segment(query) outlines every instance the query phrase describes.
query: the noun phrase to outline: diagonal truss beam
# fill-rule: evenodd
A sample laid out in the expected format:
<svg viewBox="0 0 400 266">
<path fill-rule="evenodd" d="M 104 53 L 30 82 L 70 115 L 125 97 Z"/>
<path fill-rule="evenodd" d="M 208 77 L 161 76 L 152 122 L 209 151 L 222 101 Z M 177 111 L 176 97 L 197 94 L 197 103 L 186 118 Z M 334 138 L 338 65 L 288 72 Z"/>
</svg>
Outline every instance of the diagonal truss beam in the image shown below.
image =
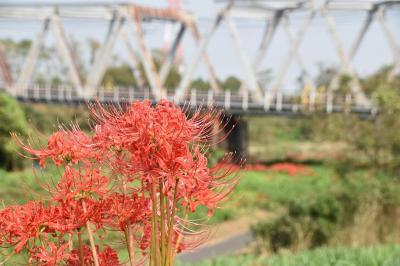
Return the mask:
<svg viewBox="0 0 400 266">
<path fill-rule="evenodd" d="M 351 77 L 351 81 L 350 85 L 351 91 L 355 98 L 355 100 L 358 104 L 367 106 L 369 105 L 369 101 L 366 96 L 362 90 L 360 82 L 356 75 L 356 74 L 352 66 L 349 58 L 344 49 L 339 37 L 337 30 L 335 21 L 333 17 L 329 13 L 326 5 L 321 7 L 321 15 L 325 20 L 330 34 L 334 43 L 336 51 L 340 61 L 341 67 L 344 71 L 346 73 Z"/>
<path fill-rule="evenodd" d="M 256 73 L 258 72 L 261 64 L 273 39 L 273 37 L 275 34 L 276 30 L 280 23 L 282 19 L 284 11 L 282 10 L 278 10 L 274 12 L 273 13 L 272 17 L 268 15 L 266 22 L 264 32 L 259 46 L 257 50 L 256 55 L 253 62 L 253 68 Z M 240 92 L 243 93 L 244 89 L 244 84 L 242 84 L 240 88 Z"/>
<path fill-rule="evenodd" d="M 126 26 L 122 28 L 122 32 L 121 32 L 124 44 L 128 52 L 129 59 L 132 65 L 132 73 L 139 87 L 144 88 L 145 86 L 145 80 L 140 70 L 140 65 L 135 52 L 132 46 L 129 37 L 126 27 Z"/>
<path fill-rule="evenodd" d="M 279 71 L 277 77 L 273 83 L 270 94 L 273 97 L 270 97 L 270 102 L 277 93 L 281 87 L 290 65 L 293 59 L 296 55 L 298 52 L 298 50 L 303 39 L 310 25 L 317 13 L 317 9 L 312 9 L 309 14 L 304 23 L 301 27 L 295 38 L 292 39 L 292 42 L 288 53 L 285 59 L 284 59 Z"/>
<path fill-rule="evenodd" d="M 283 16 L 284 11 L 283 10 L 279 10 L 275 12 L 274 13 L 272 17 L 268 17 L 267 20 L 265 27 L 264 33 L 259 47 L 256 53 L 256 55 L 254 59 L 253 66 L 256 72 L 258 70 L 261 63 L 262 62 L 275 34 L 276 30 L 280 23 Z"/>
<path fill-rule="evenodd" d="M 154 96 L 157 100 L 161 99 L 164 93 L 163 91 L 162 84 L 160 77 L 158 74 L 154 60 L 150 50 L 147 46 L 144 39 L 144 35 L 141 18 L 135 9 L 131 9 L 131 16 L 133 17 L 128 17 L 128 21 L 131 25 L 134 30 L 135 36 L 138 46 L 140 52 L 141 60 L 143 64 L 146 75 L 148 77 L 148 81 L 150 85 L 151 90 Z"/>
<path fill-rule="evenodd" d="M 195 71 L 197 68 L 202 57 L 205 53 L 208 45 L 213 35 L 223 19 L 223 13 L 231 7 L 231 4 L 228 4 L 222 11 L 218 13 L 209 29 L 206 33 L 201 39 L 193 58 L 184 74 L 178 87 L 175 92 L 175 100 L 178 101 L 182 98 L 189 87 Z"/>
<path fill-rule="evenodd" d="M 6 88 L 7 89 L 8 89 L 12 86 L 13 82 L 13 76 L 12 78 L 11 68 L 8 62 L 6 57 L 4 48 L 2 44 L 0 44 L 0 71 L 3 77 L 4 84 Z"/>
<path fill-rule="evenodd" d="M 110 23 L 109 29 L 103 44 L 96 54 L 94 62 L 90 72 L 89 73 L 86 84 L 85 85 L 86 89 L 93 90 L 99 86 L 106 70 L 111 54 L 112 49 L 114 46 L 117 39 L 121 34 L 122 29 L 124 24 L 124 18 L 117 13 L 115 13 Z"/>
<path fill-rule="evenodd" d="M 56 42 L 56 47 L 60 55 L 64 61 L 67 67 L 70 80 L 72 84 L 75 88 L 79 95 L 86 96 L 90 96 L 90 92 L 84 90 L 78 68 L 76 59 L 74 55 L 70 44 L 67 37 L 60 18 L 56 11 L 51 17 L 51 24 L 50 24 L 54 34 Z"/>
<path fill-rule="evenodd" d="M 393 81 L 394 78 L 397 70 L 400 69 L 400 44 L 397 42 L 394 34 L 387 23 L 385 14 L 386 8 L 385 6 L 381 6 L 379 9 L 378 14 L 378 19 L 381 25 L 393 54 L 394 58 L 394 63 L 392 69 L 389 71 L 388 76 L 388 81 Z"/>
<path fill-rule="evenodd" d="M 216 92 L 221 90 L 219 83 L 216 76 L 215 70 L 207 53 L 208 52 L 204 52 L 202 58 L 206 66 L 207 71 L 210 81 L 212 90 Z M 192 23 L 192 24 L 188 25 L 193 37 L 198 45 L 200 45 L 200 41 L 201 37 L 198 29 L 196 25 Z"/>
<path fill-rule="evenodd" d="M 250 90 L 253 98 L 257 100 L 261 100 L 263 95 L 260 87 L 257 80 L 256 75 L 250 62 L 247 56 L 244 51 L 244 49 L 240 40 L 239 33 L 234 23 L 227 12 L 226 12 L 224 16 L 235 45 L 236 51 L 239 55 L 241 61 L 246 72 L 246 87 L 245 91 Z"/>
<path fill-rule="evenodd" d="M 176 53 L 180 42 L 186 29 L 186 26 L 182 23 L 170 49 L 165 60 L 160 69 L 160 75 L 161 83 L 164 85 L 169 74 L 172 66 L 175 59 Z"/>
<path fill-rule="evenodd" d="M 296 50 L 295 57 L 295 59 L 301 71 L 301 74 L 304 79 L 305 85 L 312 91 L 310 92 L 315 92 L 316 88 L 314 82 L 308 72 L 305 65 L 303 58 L 300 53 L 299 50 Z M 292 43 L 294 42 L 294 36 L 290 28 L 289 18 L 286 13 L 283 18 L 283 25 L 285 29 L 289 42 Z"/>
<path fill-rule="evenodd" d="M 187 71 L 184 74 L 175 94 L 175 99 L 179 100 L 183 97 L 189 86 L 195 71 L 201 59 L 205 54 L 209 43 L 213 35 L 223 20 L 225 20 L 228 26 L 229 30 L 234 42 L 236 51 L 239 55 L 242 63 L 245 69 L 247 75 L 246 84 L 246 88 L 253 92 L 252 96 L 253 96 L 255 100 L 262 100 L 262 93 L 258 83 L 256 77 L 253 67 L 248 59 L 247 55 L 244 52 L 237 29 L 233 21 L 230 19 L 229 14 L 231 8 L 233 4 L 233 1 L 230 1 L 217 15 L 215 19 L 212 23 L 210 28 L 201 40 L 201 41 L 193 58 L 193 60 L 188 67 Z"/>
<path fill-rule="evenodd" d="M 135 35 L 138 45 L 142 62 L 153 93 L 157 99 L 166 95 L 164 84 L 167 78 L 173 63 L 176 53 L 177 48 L 183 37 L 186 28 L 189 28 L 195 41 L 198 42 L 200 37 L 194 19 L 184 12 L 168 9 L 161 9 L 149 8 L 135 5 L 131 5 L 129 9 L 130 16 L 127 17 L 127 20 L 134 30 Z M 181 27 L 175 38 L 174 43 L 169 52 L 167 59 L 161 67 L 160 72 L 158 72 L 149 48 L 147 46 L 144 40 L 141 19 L 150 19 L 151 18 L 168 20 L 181 23 Z M 202 57 L 206 64 L 212 86 L 215 90 L 219 89 L 215 73 L 207 54 L 203 54 Z M 187 81 L 189 85 L 191 80 Z"/>
<path fill-rule="evenodd" d="M 40 50 L 43 45 L 45 36 L 46 36 L 49 30 L 50 18 L 46 18 L 43 23 L 41 28 L 37 34 L 35 39 L 31 45 L 29 49 L 28 54 L 24 62 L 16 84 L 17 85 L 16 92 L 17 94 L 21 92 L 28 86 L 31 81 L 34 68 L 38 59 Z"/>
<path fill-rule="evenodd" d="M 348 55 L 348 59 L 350 63 L 353 61 L 356 54 L 368 30 L 374 19 L 377 10 L 378 9 L 374 8 L 370 10 L 369 10 L 367 14 L 367 16 L 359 33 L 355 39 L 351 47 Z M 345 72 L 346 72 L 346 70 L 342 64 L 341 65 L 339 69 L 335 74 L 328 87 L 329 92 L 330 91 L 335 90 L 339 85 L 340 75 Z"/>
</svg>

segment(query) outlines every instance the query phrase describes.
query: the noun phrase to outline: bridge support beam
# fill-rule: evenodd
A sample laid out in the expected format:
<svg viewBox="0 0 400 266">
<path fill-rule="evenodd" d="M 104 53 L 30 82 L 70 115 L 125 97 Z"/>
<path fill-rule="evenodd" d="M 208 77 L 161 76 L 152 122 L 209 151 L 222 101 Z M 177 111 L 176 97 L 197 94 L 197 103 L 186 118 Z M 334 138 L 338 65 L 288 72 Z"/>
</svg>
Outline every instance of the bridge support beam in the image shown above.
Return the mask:
<svg viewBox="0 0 400 266">
<path fill-rule="evenodd" d="M 11 68 L 6 58 L 5 54 L 5 50 L 3 46 L 3 45 L 0 44 L 0 72 L 3 78 L 4 83 L 6 88 L 7 89 L 11 87 L 13 82 L 13 76 L 12 78 Z M 13 91 L 9 91 L 12 93 L 13 93 Z"/>
<path fill-rule="evenodd" d="M 226 128 L 229 130 L 233 128 L 229 135 L 227 139 L 227 144 L 229 152 L 233 152 L 233 162 L 238 164 L 242 162 L 247 157 L 248 153 L 248 125 L 246 120 L 241 119 L 237 116 L 232 116 L 230 119 Z"/>
<path fill-rule="evenodd" d="M 339 37 L 335 21 L 331 14 L 328 12 L 328 8 L 324 5 L 321 9 L 321 15 L 325 20 L 330 34 L 332 38 L 333 43 L 334 43 L 337 54 L 340 61 L 341 69 L 346 70 L 343 72 L 347 74 L 351 77 L 350 88 L 353 94 L 357 103 L 364 106 L 368 106 L 370 103 L 368 99 L 362 89 L 360 81 L 356 73 L 351 64 L 351 60 L 348 56 Z M 361 32 L 361 37 L 356 38 L 356 42 L 363 37 L 365 33 Z M 337 85 L 330 83 L 328 90 L 331 90 L 332 87 Z M 352 54 L 358 49 L 353 49 Z M 359 44 L 355 43 L 355 47 L 359 46 Z M 366 27 L 365 31 L 368 29 Z M 364 28 L 361 30 L 364 31 Z M 335 79 L 332 80 L 335 81 Z"/>
<path fill-rule="evenodd" d="M 50 18 L 46 18 L 41 26 L 41 28 L 37 35 L 35 39 L 32 43 L 29 49 L 28 54 L 24 62 L 16 84 L 17 90 L 15 94 L 22 93 L 24 89 L 28 86 L 31 81 L 34 68 L 38 59 L 40 50 L 43 44 L 45 36 L 46 36 L 49 29 L 50 22 Z"/>
<path fill-rule="evenodd" d="M 296 36 L 291 38 L 291 45 L 285 59 L 284 59 L 277 76 L 273 82 L 271 88 L 270 92 L 272 95 L 271 101 L 276 96 L 282 85 L 290 65 L 293 59 L 298 53 L 299 48 L 304 37 L 314 18 L 317 14 L 317 11 L 314 9 L 310 11 L 310 12 L 304 23 L 299 30 Z"/>
<path fill-rule="evenodd" d="M 385 10 L 385 6 L 383 6 L 379 9 L 378 14 L 378 18 L 383 30 L 385 34 L 389 45 L 393 53 L 394 61 L 392 69 L 389 71 L 388 76 L 388 81 L 391 82 L 395 78 L 396 72 L 400 67 L 400 45 L 396 40 L 395 35 L 389 27 L 388 23 L 387 25 Z"/>
</svg>

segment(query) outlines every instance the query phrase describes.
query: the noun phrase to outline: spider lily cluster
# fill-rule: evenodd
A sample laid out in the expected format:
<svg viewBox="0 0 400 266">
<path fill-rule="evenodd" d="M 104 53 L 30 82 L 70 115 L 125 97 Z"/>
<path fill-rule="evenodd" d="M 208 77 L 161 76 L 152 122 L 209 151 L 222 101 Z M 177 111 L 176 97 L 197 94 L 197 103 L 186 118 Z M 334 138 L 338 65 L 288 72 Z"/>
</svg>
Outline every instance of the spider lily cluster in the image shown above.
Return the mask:
<svg viewBox="0 0 400 266">
<path fill-rule="evenodd" d="M 28 264 L 33 265 L 121 265 L 117 253 L 111 246 L 98 240 L 102 232 L 117 231 L 123 236 L 120 245 L 126 248 L 129 255 L 128 265 L 140 265 L 148 263 L 152 266 L 166 266 L 173 265 L 177 253 L 195 247 L 207 236 L 199 224 L 187 219 L 188 214 L 197 210 L 200 205 L 208 208 L 208 215 L 212 216 L 214 210 L 230 193 L 237 182 L 237 176 L 232 174 L 232 169 L 221 164 L 210 169 L 205 154 L 218 134 L 213 131 L 216 121 L 224 121 L 221 113 L 214 111 L 203 112 L 199 110 L 190 114 L 168 101 L 162 101 L 153 107 L 149 101 L 137 101 L 125 107 L 103 106 L 97 102 L 89 106 L 92 117 L 92 132 L 86 133 L 75 126 L 68 130 L 62 128 L 50 136 L 47 147 L 36 149 L 24 144 L 14 135 L 19 145 L 44 167 L 50 161 L 62 169 L 62 175 L 55 185 L 45 185 L 49 195 L 47 199 L 4 208 L 0 213 L 0 246 L 13 249 L 6 259 L 21 252 L 28 254 Z"/>
</svg>

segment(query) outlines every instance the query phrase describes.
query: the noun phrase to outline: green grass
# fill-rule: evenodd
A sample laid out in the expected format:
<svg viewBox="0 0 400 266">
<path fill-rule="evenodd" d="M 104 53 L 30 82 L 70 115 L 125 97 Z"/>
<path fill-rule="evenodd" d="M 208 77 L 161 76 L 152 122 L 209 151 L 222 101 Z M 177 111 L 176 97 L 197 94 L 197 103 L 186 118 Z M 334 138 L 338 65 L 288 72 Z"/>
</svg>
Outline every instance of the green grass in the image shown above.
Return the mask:
<svg viewBox="0 0 400 266">
<path fill-rule="evenodd" d="M 273 171 L 261 172 L 247 172 L 242 178 L 236 192 L 239 195 L 243 195 L 243 193 L 253 194 L 253 196 L 258 195 L 258 196 L 255 200 L 260 197 L 266 197 L 267 201 L 279 203 L 284 203 L 292 199 L 297 198 L 302 195 L 315 193 L 315 191 L 322 191 L 328 188 L 331 182 L 332 170 L 322 166 L 315 166 L 311 168 L 313 173 L 303 176 L 290 176 L 286 174 Z"/>
<path fill-rule="evenodd" d="M 39 196 L 35 193 L 42 191 L 42 186 L 38 180 L 44 181 L 42 179 L 48 180 L 51 175 L 56 175 L 56 170 L 37 170 L 35 175 L 32 169 L 27 169 L 23 171 L 13 172 L 7 172 L 0 169 L 0 200 L 6 205 L 18 203 L 23 203 L 34 198 L 34 197 Z"/>
<path fill-rule="evenodd" d="M 383 245 L 379 246 L 363 247 L 351 248 L 347 247 L 321 248 L 310 251 L 299 252 L 293 255 L 280 256 L 276 255 L 268 258 L 252 255 L 236 255 L 220 257 L 214 260 L 193 264 L 190 265 L 194 266 L 223 266 L 227 265 L 234 266 L 262 266 L 266 265 L 271 266 L 396 266 L 400 265 L 400 246 L 388 245 Z M 189 265 L 189 264 L 179 263 L 176 265 Z"/>
<path fill-rule="evenodd" d="M 307 139 L 309 134 L 310 119 L 306 118 L 301 119 L 297 119 L 282 117 L 246 117 L 242 119 L 244 119 L 248 122 L 249 128 L 249 132 L 250 140 L 255 143 L 259 142 L 256 140 L 263 140 L 264 142 L 277 141 L 299 141 Z"/>
<path fill-rule="evenodd" d="M 301 119 L 296 119 L 280 117 L 245 117 L 241 119 L 248 121 L 249 135 L 249 151 L 250 155 L 248 161 L 264 162 L 269 161 L 280 161 L 290 159 L 297 159 L 296 156 L 305 152 L 308 154 L 311 152 L 315 153 L 315 149 L 319 150 L 320 144 L 310 142 L 310 134 L 311 130 L 310 123 L 311 120 L 307 118 Z M 306 160 L 315 159 L 313 158 L 306 158 Z"/>
<path fill-rule="evenodd" d="M 237 218 L 242 215 L 248 215 L 257 209 L 273 209 L 301 196 L 315 194 L 316 191 L 321 192 L 326 191 L 332 182 L 331 177 L 334 171 L 324 166 L 313 166 L 310 174 L 303 176 L 290 176 L 284 173 L 272 171 L 242 171 L 240 181 L 235 190 L 228 201 L 215 211 L 215 214 L 210 223 L 217 223 Z M 191 216 L 191 218 L 198 219 L 205 216 L 207 211 L 205 208 L 199 208 L 197 213 Z"/>
</svg>

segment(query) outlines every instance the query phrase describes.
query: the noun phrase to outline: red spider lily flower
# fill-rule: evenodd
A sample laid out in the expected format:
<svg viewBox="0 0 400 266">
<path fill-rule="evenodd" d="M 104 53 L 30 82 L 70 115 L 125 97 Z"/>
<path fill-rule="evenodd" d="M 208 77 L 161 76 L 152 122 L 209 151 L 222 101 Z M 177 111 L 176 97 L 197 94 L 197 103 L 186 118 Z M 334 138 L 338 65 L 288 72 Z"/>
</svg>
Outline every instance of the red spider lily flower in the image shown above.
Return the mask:
<svg viewBox="0 0 400 266">
<path fill-rule="evenodd" d="M 286 163 L 278 163 L 271 166 L 269 168 L 275 171 L 288 173 L 286 174 L 293 176 L 300 174 L 301 175 L 313 174 L 312 173 L 311 169 L 306 166 L 300 164 Z"/>
<path fill-rule="evenodd" d="M 197 245 L 200 233 L 193 232 L 198 226 L 185 221 L 185 217 L 180 218 L 178 214 L 196 211 L 199 205 L 207 206 L 210 216 L 213 211 L 231 192 L 237 182 L 237 178 L 232 176 L 233 168 L 220 165 L 210 169 L 205 154 L 215 135 L 212 129 L 217 120 L 223 127 L 227 124 L 219 112 L 203 112 L 199 111 L 189 114 L 169 101 L 161 101 L 153 107 L 150 101 L 137 101 L 126 107 L 104 107 L 98 103 L 90 106 L 94 123 L 94 132 L 90 137 L 76 128 L 70 131 L 63 130 L 51 135 L 47 147 L 41 150 L 35 150 L 24 145 L 18 140 L 21 146 L 41 161 L 42 166 L 47 159 L 52 159 L 56 165 L 62 165 L 65 171 L 57 185 L 51 190 L 52 207 L 44 207 L 39 203 L 6 209 L 0 213 L 0 223 L 1 243 L 15 245 L 16 252 L 20 252 L 23 247 L 32 253 L 32 259 L 45 263 L 52 263 L 51 257 L 62 259 L 66 265 L 82 265 L 82 258 L 85 265 L 120 265 L 115 251 L 107 247 L 102 252 L 96 247 L 91 226 L 95 225 L 96 229 L 124 231 L 131 265 L 135 264 L 135 248 L 142 250 L 142 257 L 150 256 L 151 264 L 158 265 L 163 261 L 163 265 L 173 265 L 175 253 Z M 39 234 L 46 234 L 50 242 L 57 238 L 59 243 L 64 243 L 64 237 L 68 236 L 71 246 L 74 235 L 78 237 L 79 246 L 66 255 L 57 249 L 57 243 L 47 247 L 28 247 L 28 239 L 37 238 Z M 83 245 L 81 234 L 88 233 L 91 248 Z M 107 169 L 109 174 L 101 174 L 100 169 Z M 116 186 L 110 187 L 110 180 L 115 180 Z M 194 241 L 187 241 L 187 237 L 192 237 Z M 36 212 L 42 217 L 35 217 Z"/>
<path fill-rule="evenodd" d="M 99 249 L 97 245 L 96 247 L 99 258 L 99 262 L 100 266 L 117 266 L 122 264 L 119 261 L 117 253 L 111 247 L 107 246 L 106 246 L 102 252 L 99 252 Z M 77 249 L 73 249 L 75 250 L 72 250 L 69 257 L 66 261 L 66 265 L 69 266 L 80 266 L 82 265 L 80 261 L 79 256 L 79 252 L 81 252 Z M 82 249 L 83 249 L 83 257 L 84 263 L 83 265 L 87 266 L 91 266 L 94 265 L 93 257 L 89 247 L 85 245 Z"/>
<path fill-rule="evenodd" d="M 117 151 L 118 155 L 124 150 L 123 156 L 118 156 L 114 165 L 117 171 L 123 172 L 128 175 L 134 173 L 152 173 L 151 175 L 141 174 L 142 178 L 151 178 L 155 171 L 173 172 L 177 165 L 175 159 L 186 156 L 189 151 L 189 145 L 198 142 L 203 142 L 207 139 L 206 135 L 211 132 L 208 130 L 211 125 L 211 115 L 200 115 L 200 112 L 195 114 L 192 119 L 188 119 L 183 111 L 178 107 L 172 103 L 167 101 L 162 101 L 153 109 L 149 100 L 141 102 L 135 101 L 130 107 L 125 110 L 116 110 L 118 109 L 105 110 L 100 104 L 96 107 L 92 107 L 93 116 L 98 123 L 93 140 L 99 147 L 105 147 Z M 161 173 L 155 173 L 157 176 Z"/>
<path fill-rule="evenodd" d="M 220 174 L 210 170 L 207 164 L 207 160 L 204 154 L 206 147 L 203 143 L 210 140 L 212 132 L 210 129 L 219 113 L 205 113 L 197 112 L 191 118 L 187 118 L 185 113 L 178 107 L 169 101 L 162 101 L 153 108 L 148 100 L 141 102 L 135 101 L 129 108 L 123 109 L 111 108 L 107 110 L 100 105 L 96 108 L 92 107 L 93 116 L 98 123 L 93 139 L 97 146 L 109 147 L 116 151 L 111 164 L 116 172 L 128 177 L 141 179 L 145 191 L 151 191 L 151 187 L 155 185 L 157 193 L 160 182 L 163 188 L 162 193 L 168 197 L 170 203 L 181 198 L 185 201 L 181 204 L 187 206 L 194 212 L 198 204 L 202 204 L 210 208 L 210 214 L 214 207 L 228 195 L 235 185 L 235 180 L 227 178 L 230 173 Z M 168 209 L 172 210 L 172 205 L 168 204 Z M 175 197 L 175 189 L 178 189 Z"/>
<path fill-rule="evenodd" d="M 50 233 L 52 234 L 56 232 L 49 222 L 53 220 L 57 214 L 57 209 L 52 207 L 48 208 L 44 207 L 41 203 L 31 201 L 23 205 L 10 206 L 4 209 L 0 212 L 0 225 L 1 243 L 15 246 L 14 250 L 17 254 L 24 248 L 29 249 L 27 244 L 28 240 L 37 238 L 42 234 Z"/>
<path fill-rule="evenodd" d="M 181 167 L 180 171 L 175 174 L 178 179 L 178 198 L 182 198 L 181 206 L 187 206 L 191 212 L 195 212 L 197 205 L 203 205 L 208 207 L 210 217 L 213 212 L 213 209 L 227 196 L 228 196 L 235 186 L 238 180 L 233 174 L 236 168 L 221 168 L 222 164 L 210 169 L 207 164 L 208 164 L 207 159 L 201 150 L 199 146 L 193 148 L 193 151 L 185 158 L 180 158 L 179 163 Z"/>
<path fill-rule="evenodd" d="M 99 169 L 93 169 L 87 166 L 84 170 L 82 169 L 77 170 L 70 166 L 66 166 L 65 171 L 60 181 L 52 192 L 52 199 L 57 201 L 61 201 L 65 202 L 71 200 L 77 200 L 87 198 L 99 197 L 100 198 L 104 196 L 110 190 L 106 187 L 109 185 L 109 179 L 105 176 L 101 175 Z"/>
<path fill-rule="evenodd" d="M 138 247 L 141 249 L 143 254 L 145 254 L 149 248 L 151 244 L 151 224 L 149 223 L 145 223 L 142 229 L 142 234 L 136 240 L 137 244 L 138 242 Z M 134 228 L 137 229 L 137 228 L 138 227 Z"/>
<path fill-rule="evenodd" d="M 57 207 L 59 211 L 57 215 L 49 223 L 51 227 L 62 233 L 73 233 L 77 229 L 84 227 L 88 221 L 93 222 L 96 226 L 98 228 L 102 227 L 102 221 L 103 221 L 101 209 L 102 209 L 102 202 L 95 201 L 90 199 L 82 199 L 77 201 L 75 200 L 71 200 L 63 202 L 59 202 Z M 84 200 L 86 208 L 86 212 L 83 207 L 82 202 Z"/>
<path fill-rule="evenodd" d="M 34 262 L 36 264 L 34 265 L 50 266 L 54 266 L 62 264 L 62 262 L 68 259 L 69 255 L 66 251 L 68 247 L 68 243 L 63 244 L 58 247 L 52 242 L 49 242 L 48 246 L 46 247 L 38 247 L 33 250 L 30 254 L 31 255 L 30 262 Z"/>
<path fill-rule="evenodd" d="M 16 138 L 17 143 L 27 152 L 34 155 L 38 159 L 40 160 L 40 165 L 45 168 L 45 161 L 50 158 L 53 160 L 56 165 L 60 165 L 63 163 L 67 163 L 71 162 L 76 164 L 80 160 L 87 162 L 89 162 L 88 159 L 93 158 L 99 158 L 99 156 L 94 154 L 91 148 L 91 138 L 81 131 L 77 130 L 70 131 L 62 130 L 52 134 L 49 138 L 47 146 L 44 149 L 38 150 L 31 148 L 24 144 L 22 142 L 14 133 L 13 136 L 15 140 Z"/>
<path fill-rule="evenodd" d="M 149 101 L 140 102 L 136 101 L 130 107 L 125 110 L 121 110 L 111 109 L 109 112 L 99 105 L 97 109 L 92 107 L 93 116 L 98 123 L 93 140 L 98 146 L 111 148 L 117 152 L 114 165 L 117 172 L 139 176 L 147 181 L 151 182 L 152 176 L 156 176 L 157 181 L 159 176 L 164 176 L 176 172 L 181 166 L 180 162 L 191 156 L 190 151 L 190 145 L 207 140 L 207 134 L 210 134 L 209 128 L 214 117 L 211 114 L 203 115 L 199 112 L 194 114 L 192 118 L 188 119 L 183 111 L 178 107 L 172 103 L 167 101 L 161 101 L 156 107 L 152 108 Z"/>
<path fill-rule="evenodd" d="M 143 224 L 150 220 L 151 213 L 150 204 L 150 199 L 145 197 L 141 197 L 136 194 L 128 195 L 115 193 L 106 198 L 103 202 L 103 211 L 102 209 L 103 217 L 108 217 L 108 222 L 103 222 L 111 227 L 124 231 L 128 226 L 133 225 L 138 225 Z"/>
</svg>

